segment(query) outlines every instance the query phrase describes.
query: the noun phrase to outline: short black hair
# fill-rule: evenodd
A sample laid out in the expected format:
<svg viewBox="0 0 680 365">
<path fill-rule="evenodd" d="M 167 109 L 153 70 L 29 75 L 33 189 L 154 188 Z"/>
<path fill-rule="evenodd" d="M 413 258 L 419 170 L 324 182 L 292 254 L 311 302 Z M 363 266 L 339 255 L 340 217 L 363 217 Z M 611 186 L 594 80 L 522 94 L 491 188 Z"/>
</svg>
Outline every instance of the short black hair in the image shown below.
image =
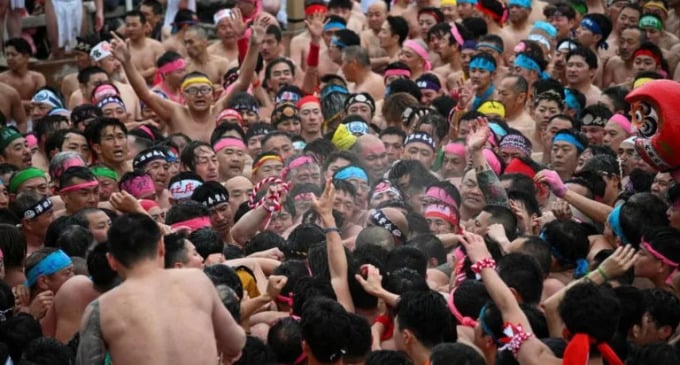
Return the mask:
<svg viewBox="0 0 680 365">
<path fill-rule="evenodd" d="M 576 266 L 576 261 L 580 259 L 585 259 L 589 251 L 590 245 L 587 232 L 581 224 L 570 220 L 560 219 L 551 222 L 545 225 L 541 236 L 550 246 L 552 255 L 559 264 L 564 268 L 572 268 Z"/>
<path fill-rule="evenodd" d="M 362 362 L 371 351 L 371 326 L 364 317 L 353 313 L 348 313 L 350 325 L 350 334 L 344 359 L 345 363 L 355 363 Z"/>
<path fill-rule="evenodd" d="M 573 286 L 567 290 L 562 301 L 559 305 L 558 309 L 560 316 L 563 320 L 566 327 L 572 334 L 583 333 L 593 337 L 596 342 L 606 342 L 611 338 L 616 330 L 621 313 L 621 306 L 619 301 L 612 289 L 604 286 L 597 286 L 591 283 L 581 283 Z"/>
<path fill-rule="evenodd" d="M 365 365 L 413 365 L 410 359 L 403 353 L 398 351 L 384 350 L 378 350 L 370 353 L 366 358 Z M 475 364 L 469 364 L 472 365 L 477 365 Z"/>
<path fill-rule="evenodd" d="M 402 45 L 407 38 L 409 33 L 409 25 L 405 18 L 401 16 L 395 16 L 389 15 L 386 19 L 392 33 L 398 35 L 399 39 L 399 45 Z"/>
<path fill-rule="evenodd" d="M 92 76 L 96 74 L 104 74 L 108 76 L 105 70 L 100 67 L 96 66 L 90 66 L 78 71 L 77 78 L 78 82 L 83 85 L 87 84 Z M 90 96 L 88 95 L 83 95 L 84 99 Z"/>
<path fill-rule="evenodd" d="M 210 150 L 214 152 L 212 146 L 205 142 L 201 141 L 191 140 L 185 147 L 182 151 L 180 155 L 180 159 L 181 163 L 185 166 L 191 171 L 195 171 L 196 163 L 196 150 L 200 147 L 206 147 Z"/>
<path fill-rule="evenodd" d="M 101 289 L 106 289 L 111 287 L 115 282 L 118 276 L 117 272 L 112 269 L 109 264 L 106 257 L 109 251 L 107 242 L 102 242 L 94 245 L 88 253 L 86 258 L 88 273 L 90 276 L 94 285 Z"/>
<path fill-rule="evenodd" d="M 27 245 L 26 240 L 20 229 L 14 225 L 4 224 L 0 224 L 0 236 L 4 238 L 0 242 L 0 248 L 4 255 L 3 260 L 6 267 L 11 268 L 15 268 L 23 265 L 27 250 Z"/>
<path fill-rule="evenodd" d="M 537 261 L 531 256 L 520 253 L 509 253 L 501 258 L 498 262 L 497 267 L 497 271 L 502 280 L 511 288 L 515 289 L 524 303 L 534 305 L 540 302 L 543 289 L 544 274 Z"/>
<path fill-rule="evenodd" d="M 169 225 L 200 217 L 209 217 L 210 213 L 207 207 L 200 203 L 190 200 L 179 202 L 171 207 L 167 212 L 166 215 L 165 223 Z"/>
<path fill-rule="evenodd" d="M 441 343 L 433 348 L 430 357 L 430 363 L 433 365 L 485 365 L 486 363 L 485 359 L 472 347 L 463 343 Z"/>
<path fill-rule="evenodd" d="M 292 364 L 302 355 L 302 341 L 301 326 L 299 321 L 290 317 L 284 317 L 272 325 L 267 336 L 267 343 L 276 355 L 278 362 L 282 364 Z"/>
<path fill-rule="evenodd" d="M 651 288 L 642 291 L 646 313 L 649 314 L 650 319 L 660 328 L 665 326 L 669 326 L 671 335 L 680 323 L 680 299 L 677 298 L 674 293 L 668 291 L 660 288 Z"/>
<path fill-rule="evenodd" d="M 145 15 L 139 10 L 134 9 L 126 12 L 124 18 L 131 17 L 139 17 L 141 24 L 145 24 L 147 20 Z"/>
<path fill-rule="evenodd" d="M 269 25 L 266 29 L 266 34 L 269 35 L 273 35 L 277 42 L 281 42 L 282 38 L 282 34 L 281 30 L 277 25 L 273 24 Z"/>
<path fill-rule="evenodd" d="M 27 56 L 31 56 L 33 52 L 31 47 L 29 43 L 25 39 L 21 38 L 11 38 L 5 42 L 4 46 L 5 50 L 9 47 L 13 47 L 20 54 Z"/>
<path fill-rule="evenodd" d="M 396 308 L 395 324 L 398 324 L 400 330 L 407 330 L 411 331 L 416 339 L 425 347 L 430 349 L 436 345 L 443 342 L 455 342 L 457 338 L 454 322 L 452 315 L 447 307 L 446 301 L 442 295 L 432 290 L 424 292 L 407 292 L 402 294 Z"/>
<path fill-rule="evenodd" d="M 446 256 L 447 253 L 441 240 L 435 235 L 430 233 L 430 234 L 417 235 L 409 240 L 406 244 L 412 246 L 423 252 L 428 260 L 428 262 L 433 259 L 437 260 L 437 266 L 447 263 Z"/>
<path fill-rule="evenodd" d="M 157 225 L 150 216 L 143 214 L 133 213 L 121 215 L 114 220 L 108 232 L 108 236 L 109 250 L 112 256 L 124 266 L 129 268 L 136 263 L 145 259 L 151 259 L 156 256 L 161 237 L 161 233 Z"/>
<path fill-rule="evenodd" d="M 589 69 L 593 70 L 598 68 L 598 58 L 596 54 L 591 49 L 583 47 L 579 47 L 572 50 L 567 54 L 566 61 L 568 62 L 569 59 L 574 56 L 581 56 L 586 62 L 589 68 Z"/>
<path fill-rule="evenodd" d="M 59 178 L 59 186 L 63 188 L 67 187 L 72 185 L 72 180 L 77 178 L 82 180 L 89 181 L 96 181 L 96 177 L 94 175 L 87 167 L 81 166 L 73 166 L 75 167 L 70 167 L 66 170 L 63 173 Z"/>
<path fill-rule="evenodd" d="M 424 253 L 419 250 L 418 248 L 410 246 L 399 246 L 390 252 L 387 258 L 385 270 L 386 269 L 387 274 L 400 268 L 410 268 L 419 273 L 422 277 L 426 277 L 427 265 L 427 258 Z"/>
<path fill-rule="evenodd" d="M 242 284 L 236 271 L 230 266 L 219 264 L 204 266 L 204 272 L 215 286 L 225 285 L 233 289 L 239 298 L 243 298 L 244 292 L 243 284 Z"/>
<path fill-rule="evenodd" d="M 87 125 L 85 131 L 85 135 L 90 146 L 96 144 L 101 144 L 101 135 L 105 128 L 110 127 L 118 128 L 122 130 L 127 136 L 128 130 L 124 124 L 118 119 L 114 118 L 100 117 L 95 119 Z"/>
<path fill-rule="evenodd" d="M 340 304 L 330 299 L 324 298 L 315 298 L 305 304 L 303 311 L 301 324 L 302 330 L 302 338 L 306 342 L 315 358 L 322 363 L 329 363 L 340 359 L 346 351 L 348 344 L 348 340 L 351 334 L 351 322 L 348 314 Z M 333 331 L 329 331 L 332 327 Z"/>
<path fill-rule="evenodd" d="M 643 346 L 634 348 L 626 360 L 626 365 L 646 365 L 650 364 L 665 365 L 680 364 L 680 357 L 676 348 L 670 344 L 661 342 L 661 343 L 648 344 Z"/>
</svg>

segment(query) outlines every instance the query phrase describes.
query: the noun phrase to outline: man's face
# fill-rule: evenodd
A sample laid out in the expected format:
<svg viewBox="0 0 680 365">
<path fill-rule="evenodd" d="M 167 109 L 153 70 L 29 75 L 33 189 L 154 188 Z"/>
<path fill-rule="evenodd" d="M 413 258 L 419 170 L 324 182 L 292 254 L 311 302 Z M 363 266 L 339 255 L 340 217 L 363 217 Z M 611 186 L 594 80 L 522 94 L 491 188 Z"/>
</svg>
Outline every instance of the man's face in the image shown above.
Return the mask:
<svg viewBox="0 0 680 365">
<path fill-rule="evenodd" d="M 37 120 L 47 115 L 52 108 L 52 106 L 46 103 L 36 102 L 32 102 L 31 105 L 30 115 L 32 119 L 33 120 Z"/>
<path fill-rule="evenodd" d="M 370 123 L 372 120 L 372 112 L 368 104 L 362 103 L 356 103 L 349 105 L 349 106 L 347 110 L 348 115 L 354 114 L 357 115 L 361 116 L 362 118 Z"/>
<path fill-rule="evenodd" d="M 669 221 L 670 226 L 677 229 L 680 229 L 680 202 L 675 202 L 671 204 L 670 203 L 669 207 L 666 212 L 667 217 Z"/>
<path fill-rule="evenodd" d="M 192 109 L 198 111 L 204 111 L 209 110 L 211 106 L 214 98 L 214 90 L 213 86 L 207 83 L 196 83 L 189 86 L 183 91 L 185 99 L 185 103 Z"/>
<path fill-rule="evenodd" d="M 220 168 L 220 175 L 223 181 L 235 176 L 241 175 L 244 170 L 246 150 L 234 146 L 232 146 L 221 149 L 217 154 Z"/>
<path fill-rule="evenodd" d="M 396 161 L 400 159 L 404 149 L 402 136 L 396 135 L 391 135 L 387 134 L 380 137 L 384 144 L 386 152 L 388 163 L 390 165 Z"/>
<path fill-rule="evenodd" d="M 487 89 L 490 85 L 493 77 L 493 74 L 489 71 L 477 68 L 471 68 L 470 71 L 470 78 L 471 84 L 475 86 L 478 92 L 482 92 Z"/>
<path fill-rule="evenodd" d="M 283 136 L 276 136 L 268 139 L 266 143 L 263 146 L 263 151 L 268 152 L 273 152 L 277 154 L 282 157 L 284 161 L 289 157 L 293 155 L 295 151 L 293 147 L 292 142 L 289 137 Z"/>
<path fill-rule="evenodd" d="M 544 145 L 548 146 L 552 144 L 552 140 L 557 132 L 563 129 L 569 129 L 573 127 L 570 121 L 565 119 L 559 118 L 553 118 L 547 126 L 543 141 Z"/>
<path fill-rule="evenodd" d="M 622 175 L 625 176 L 629 175 L 632 170 L 633 170 L 635 165 L 641 158 L 635 149 L 633 143 L 624 142 L 619 145 L 618 152 L 618 158 L 621 164 Z"/>
<path fill-rule="evenodd" d="M 323 117 L 320 105 L 314 102 L 307 102 L 301 106 L 300 110 L 301 124 L 301 129 L 306 133 L 313 134 L 320 133 L 321 125 L 323 121 Z"/>
<path fill-rule="evenodd" d="M 440 96 L 440 91 L 438 90 L 426 89 L 421 89 L 421 102 L 422 104 L 427 106 L 431 105 L 432 101 L 433 100 L 439 96 Z"/>
<path fill-rule="evenodd" d="M 127 136 L 121 128 L 117 126 L 107 126 L 102 130 L 100 138 L 100 143 L 94 145 L 95 150 L 102 161 L 117 164 L 124 162 L 126 160 L 128 145 L 127 140 Z"/>
<path fill-rule="evenodd" d="M 453 228 L 450 223 L 441 218 L 437 217 L 430 217 L 426 218 L 430 231 L 434 234 L 440 234 L 453 233 Z"/>
<path fill-rule="evenodd" d="M 633 54 L 639 47 L 641 43 L 641 34 L 639 29 L 635 28 L 627 28 L 621 32 L 618 41 L 618 54 L 622 60 L 627 61 L 631 60 Z"/>
<path fill-rule="evenodd" d="M 120 74 L 122 67 L 121 63 L 113 56 L 108 56 L 98 62 L 100 67 L 109 75 L 111 76 Z"/>
<path fill-rule="evenodd" d="M 306 164 L 296 169 L 294 176 L 292 181 L 293 185 L 298 185 L 310 183 L 320 187 L 321 185 L 320 167 L 316 164 Z"/>
<path fill-rule="evenodd" d="M 187 54 L 192 58 L 197 58 L 201 56 L 206 49 L 207 45 L 207 41 L 201 37 L 194 31 L 189 31 L 184 34 L 184 45 L 187 51 Z"/>
<path fill-rule="evenodd" d="M 389 166 L 388 164 L 387 153 L 384 144 L 379 141 L 373 141 L 362 147 L 360 156 L 366 167 L 368 175 L 374 180 L 379 179 L 386 171 Z"/>
<path fill-rule="evenodd" d="M 576 39 L 585 47 L 589 48 L 596 44 L 602 36 L 594 34 L 591 30 L 581 25 L 576 29 Z"/>
<path fill-rule="evenodd" d="M 18 68 L 26 66 L 28 63 L 30 56 L 19 53 L 13 46 L 10 46 L 5 49 L 5 54 L 7 61 L 7 65 L 10 70 L 17 70 Z"/>
<path fill-rule="evenodd" d="M 137 40 L 145 37 L 145 24 L 142 23 L 139 16 L 126 16 L 125 21 L 125 33 L 126 37 L 133 40 Z"/>
<path fill-rule="evenodd" d="M 61 147 L 61 151 L 71 151 L 76 152 L 80 154 L 84 161 L 90 161 L 90 157 L 91 155 L 90 151 L 89 146 L 84 136 L 79 134 L 73 133 L 68 133 L 65 137 L 63 143 Z"/>
<path fill-rule="evenodd" d="M 651 57 L 646 55 L 641 55 L 639 54 L 633 58 L 633 68 L 635 73 L 638 73 L 648 71 L 652 71 L 656 72 L 659 67 L 655 60 Z"/>
<path fill-rule="evenodd" d="M 668 190 L 673 184 L 673 179 L 670 174 L 671 173 L 665 172 L 658 172 L 655 177 L 651 186 L 650 192 L 656 195 L 660 198 L 665 200 L 665 195 Z"/>
<path fill-rule="evenodd" d="M 569 33 L 573 26 L 574 20 L 570 20 L 567 16 L 561 15 L 557 16 L 552 16 L 547 20 L 557 29 L 557 39 L 560 39 L 568 37 Z"/>
<path fill-rule="evenodd" d="M 574 55 L 567 59 L 566 68 L 566 78 L 569 84 L 576 85 L 587 83 L 591 81 L 591 75 L 592 71 L 589 69 L 589 65 L 583 57 L 579 55 Z"/>
<path fill-rule="evenodd" d="M 159 193 L 166 189 L 168 185 L 170 177 L 169 170 L 170 165 L 167 161 L 163 160 L 156 160 L 148 163 L 144 168 L 146 173 L 151 177 L 154 182 L 156 192 Z"/>
<path fill-rule="evenodd" d="M 89 187 L 67 192 L 60 194 L 63 200 L 68 213 L 74 214 L 83 209 L 88 208 L 96 208 L 99 201 L 99 186 L 97 185 L 93 187 Z M 90 182 L 85 180 L 77 178 L 74 178 L 72 186 Z"/>
<path fill-rule="evenodd" d="M 531 10 L 523 7 L 515 6 L 509 6 L 509 19 L 511 23 L 516 24 L 520 24 L 526 21 L 529 15 L 530 11 Z"/>
<path fill-rule="evenodd" d="M 224 202 L 210 209 L 210 218 L 212 227 L 218 232 L 222 235 L 226 235 L 229 231 L 230 226 L 233 219 L 233 216 L 230 204 L 228 202 Z"/>
<path fill-rule="evenodd" d="M 581 130 L 585 135 L 588 140 L 589 145 L 602 145 L 605 131 L 603 126 L 588 125 L 590 126 L 582 126 Z"/>
<path fill-rule="evenodd" d="M 204 264 L 203 263 L 203 257 L 198 253 L 194 244 L 190 240 L 185 239 L 185 248 L 187 255 L 187 261 L 183 265 L 183 267 L 190 268 L 203 269 Z"/>
<path fill-rule="evenodd" d="M 140 11 L 145 17 L 145 18 L 151 27 L 152 28 L 154 28 L 160 21 L 160 15 L 156 15 L 154 12 L 152 7 L 142 4 L 140 7 Z"/>
<path fill-rule="evenodd" d="M 266 160 L 253 176 L 253 182 L 257 183 L 258 182 L 268 177 L 280 177 L 283 169 L 283 165 L 280 161 L 276 160 Z"/>
<path fill-rule="evenodd" d="M 337 190 L 335 195 L 335 199 L 333 203 L 333 208 L 338 211 L 341 215 L 344 221 L 347 222 L 351 219 L 354 211 L 355 205 L 354 203 L 355 199 L 351 195 L 344 191 Z"/>
<path fill-rule="evenodd" d="M 331 179 L 336 171 L 351 164 L 351 162 L 342 158 L 337 158 L 337 159 L 329 164 L 324 177 L 326 179 Z"/>
<path fill-rule="evenodd" d="M 105 242 L 107 239 L 107 234 L 109 229 L 111 225 L 111 220 L 105 212 L 98 209 L 97 211 L 87 214 L 87 219 L 89 224 L 88 228 L 93 235 L 94 239 L 98 242 Z"/>
<path fill-rule="evenodd" d="M 272 92 L 277 92 L 284 85 L 292 85 L 294 81 L 293 71 L 286 62 L 279 62 L 271 68 L 269 83 L 269 86 Z"/>
<path fill-rule="evenodd" d="M 369 28 L 375 32 L 379 32 L 387 16 L 386 8 L 381 4 L 373 4 L 368 8 L 367 17 L 367 24 Z"/>
<path fill-rule="evenodd" d="M 514 89 L 516 78 L 514 77 L 507 77 L 502 80 L 497 89 L 498 91 L 498 101 L 504 105 L 506 109 L 514 108 L 516 106 L 523 105 L 522 99 L 520 98 L 520 94 L 515 92 Z"/>
<path fill-rule="evenodd" d="M 105 73 L 95 73 L 90 76 L 90 78 L 85 85 L 81 85 L 82 90 L 84 98 L 88 99 L 92 93 L 95 87 L 105 82 L 110 81 L 109 76 Z"/>
<path fill-rule="evenodd" d="M 464 173 L 465 168 L 467 164 L 464 157 L 454 154 L 444 154 L 442 162 L 441 173 L 444 178 L 458 177 L 462 177 Z"/>
<path fill-rule="evenodd" d="M 435 156 L 433 151 L 431 147 L 425 143 L 419 142 L 412 142 L 405 146 L 403 155 L 403 159 L 408 160 L 417 160 L 423 163 L 424 167 L 430 168 Z"/>
<path fill-rule="evenodd" d="M 219 162 L 215 153 L 212 149 L 206 146 L 198 146 L 195 151 L 195 173 L 201 177 L 205 181 L 219 181 Z"/>
<path fill-rule="evenodd" d="M 384 21 L 381 26 L 378 35 L 379 43 L 381 48 L 386 49 L 395 45 L 398 41 L 398 37 L 392 33 L 391 27 L 387 21 Z"/>
<path fill-rule="evenodd" d="M 46 277 L 46 281 L 47 289 L 55 293 L 56 293 L 63 284 L 69 279 L 75 275 L 73 265 L 71 264 L 65 268 L 53 274 Z"/>
<path fill-rule="evenodd" d="M 28 146 L 28 143 L 25 138 L 21 137 L 11 142 L 2 152 L 2 156 L 5 163 L 8 163 L 22 169 L 32 166 L 32 157 L 31 152 Z"/>
<path fill-rule="evenodd" d="M 622 31 L 629 28 L 637 28 L 639 21 L 640 17 L 640 13 L 636 10 L 631 8 L 625 8 L 620 11 L 618 17 L 617 23 L 619 27 Z"/>
<path fill-rule="evenodd" d="M 472 169 L 465 174 L 463 180 L 461 187 L 461 193 L 462 205 L 465 206 L 472 211 L 481 211 L 486 204 L 486 200 L 478 184 L 476 179 L 476 175 L 474 169 Z"/>
<path fill-rule="evenodd" d="M 108 201 L 110 197 L 113 192 L 119 192 L 117 181 L 106 177 L 97 177 L 100 186 L 99 193 L 99 201 Z"/>
<path fill-rule="evenodd" d="M 578 151 L 575 146 L 569 143 L 561 141 L 553 143 L 551 151 L 551 164 L 554 170 L 561 174 L 568 175 L 570 176 L 575 170 L 578 163 Z"/>
<path fill-rule="evenodd" d="M 123 123 L 126 123 L 128 120 L 128 115 L 125 108 L 121 105 L 117 103 L 110 103 L 102 106 L 102 112 L 105 117 L 117 119 Z"/>
<path fill-rule="evenodd" d="M 231 211 L 236 212 L 240 204 L 248 200 L 248 196 L 252 191 L 253 187 L 253 183 L 248 179 L 244 177 L 240 176 L 239 177 L 235 177 L 228 180 L 225 185 L 226 188 L 229 193 L 229 203 L 231 207 Z"/>
<path fill-rule="evenodd" d="M 262 140 L 264 137 L 264 135 L 257 135 L 259 136 L 254 136 L 249 139 L 248 139 L 247 143 L 248 153 L 252 158 L 254 158 L 259 154 L 262 152 Z"/>
<path fill-rule="evenodd" d="M 280 56 L 280 45 L 276 37 L 272 34 L 266 34 L 260 50 L 263 60 L 266 62 L 270 61 Z"/>
<path fill-rule="evenodd" d="M 437 24 L 437 20 L 435 17 L 428 13 L 422 13 L 418 18 L 418 23 L 420 27 L 420 32 L 423 36 L 427 35 L 427 34 L 432 27 Z"/>
</svg>

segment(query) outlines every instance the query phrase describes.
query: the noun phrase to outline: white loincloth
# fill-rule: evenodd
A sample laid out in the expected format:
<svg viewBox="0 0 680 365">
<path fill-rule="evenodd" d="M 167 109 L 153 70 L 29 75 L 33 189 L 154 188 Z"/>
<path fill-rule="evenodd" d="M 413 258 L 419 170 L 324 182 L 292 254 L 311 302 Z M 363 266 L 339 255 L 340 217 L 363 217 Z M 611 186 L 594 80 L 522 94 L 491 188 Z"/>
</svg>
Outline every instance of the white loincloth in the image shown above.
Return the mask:
<svg viewBox="0 0 680 365">
<path fill-rule="evenodd" d="M 55 11 L 58 27 L 58 42 L 59 48 L 64 48 L 68 50 L 72 49 L 76 43 L 76 37 L 80 35 L 82 23 L 83 11 L 83 7 L 82 0 L 52 0 Z"/>
</svg>

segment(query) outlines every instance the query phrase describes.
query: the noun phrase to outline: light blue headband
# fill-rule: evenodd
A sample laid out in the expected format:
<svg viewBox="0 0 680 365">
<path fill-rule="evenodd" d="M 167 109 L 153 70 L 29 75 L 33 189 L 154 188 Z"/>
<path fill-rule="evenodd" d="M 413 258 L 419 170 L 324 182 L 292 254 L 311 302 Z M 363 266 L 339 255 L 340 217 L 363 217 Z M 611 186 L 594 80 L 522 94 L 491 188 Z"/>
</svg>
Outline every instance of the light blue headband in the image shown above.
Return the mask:
<svg viewBox="0 0 680 365">
<path fill-rule="evenodd" d="M 523 8 L 531 8 L 532 6 L 532 1 L 530 0 L 509 0 L 508 5 L 509 6 L 517 6 Z"/>
<path fill-rule="evenodd" d="M 24 286 L 29 287 L 35 285 L 39 277 L 45 275 L 51 275 L 60 271 L 72 264 L 72 259 L 61 250 L 57 250 L 46 257 L 26 273 L 27 279 Z"/>
<path fill-rule="evenodd" d="M 468 4 L 477 5 L 477 0 L 458 0 L 457 3 L 458 4 Z"/>
<path fill-rule="evenodd" d="M 539 66 L 538 63 L 526 55 L 524 54 L 519 54 L 515 57 L 514 62 L 514 66 L 522 68 L 533 71 L 535 71 L 540 74 L 542 71 Z"/>
<path fill-rule="evenodd" d="M 336 37 L 332 37 L 331 40 L 331 44 L 335 45 L 338 48 L 342 49 L 347 47 L 347 45 Z"/>
<path fill-rule="evenodd" d="M 31 101 L 37 103 L 44 103 L 49 105 L 55 108 L 65 108 L 62 102 L 57 95 L 53 92 L 44 88 L 34 95 Z"/>
<path fill-rule="evenodd" d="M 368 176 L 364 170 L 356 166 L 348 166 L 341 169 L 336 172 L 333 178 L 339 180 L 346 180 L 354 178 L 362 180 L 368 183 Z"/>
<path fill-rule="evenodd" d="M 566 142 L 575 146 L 579 151 L 583 151 L 585 148 L 582 143 L 581 143 L 573 136 L 569 134 L 565 133 L 559 133 L 554 136 L 552 141 L 553 143 L 558 142 Z"/>
<path fill-rule="evenodd" d="M 497 52 L 502 54 L 503 53 L 503 49 L 499 46 L 496 44 L 489 42 L 478 42 L 475 47 L 478 51 L 481 48 L 488 48 L 492 49 Z"/>
<path fill-rule="evenodd" d="M 577 99 L 575 95 L 567 88 L 564 89 L 565 98 L 564 100 L 567 107 L 568 108 L 576 111 L 577 115 L 580 114 L 581 108 L 580 104 Z"/>
<path fill-rule="evenodd" d="M 533 29 L 540 30 L 547 34 L 549 37 L 554 38 L 557 36 L 557 31 L 555 27 L 551 24 L 547 22 L 543 21 L 536 21 L 533 26 Z"/>
<path fill-rule="evenodd" d="M 494 65 L 494 63 L 489 60 L 485 59 L 481 57 L 477 57 L 472 60 L 469 65 L 469 70 L 476 69 L 480 69 L 485 70 L 492 73 L 496 71 L 496 65 Z"/>
<path fill-rule="evenodd" d="M 623 245 L 630 243 L 630 242 L 624 233 L 620 221 L 621 209 L 624 204 L 618 204 L 612 211 L 608 217 L 607 222 L 614 233 L 620 240 Z"/>
<path fill-rule="evenodd" d="M 340 22 L 334 21 L 335 22 L 330 22 L 324 25 L 323 31 L 328 31 L 334 29 L 346 29 L 346 25 Z"/>
</svg>

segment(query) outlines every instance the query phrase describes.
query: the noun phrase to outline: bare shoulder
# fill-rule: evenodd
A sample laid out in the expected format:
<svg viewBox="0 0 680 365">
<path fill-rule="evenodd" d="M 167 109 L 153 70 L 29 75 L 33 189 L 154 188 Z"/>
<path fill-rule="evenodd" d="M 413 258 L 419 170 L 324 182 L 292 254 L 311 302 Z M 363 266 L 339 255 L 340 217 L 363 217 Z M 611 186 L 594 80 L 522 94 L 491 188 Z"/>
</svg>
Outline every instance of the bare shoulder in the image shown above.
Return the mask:
<svg viewBox="0 0 680 365">
<path fill-rule="evenodd" d="M 37 81 L 41 81 L 44 82 L 45 80 L 45 78 L 43 74 L 39 72 L 35 71 L 29 71 L 29 74 L 33 80 Z"/>
</svg>

